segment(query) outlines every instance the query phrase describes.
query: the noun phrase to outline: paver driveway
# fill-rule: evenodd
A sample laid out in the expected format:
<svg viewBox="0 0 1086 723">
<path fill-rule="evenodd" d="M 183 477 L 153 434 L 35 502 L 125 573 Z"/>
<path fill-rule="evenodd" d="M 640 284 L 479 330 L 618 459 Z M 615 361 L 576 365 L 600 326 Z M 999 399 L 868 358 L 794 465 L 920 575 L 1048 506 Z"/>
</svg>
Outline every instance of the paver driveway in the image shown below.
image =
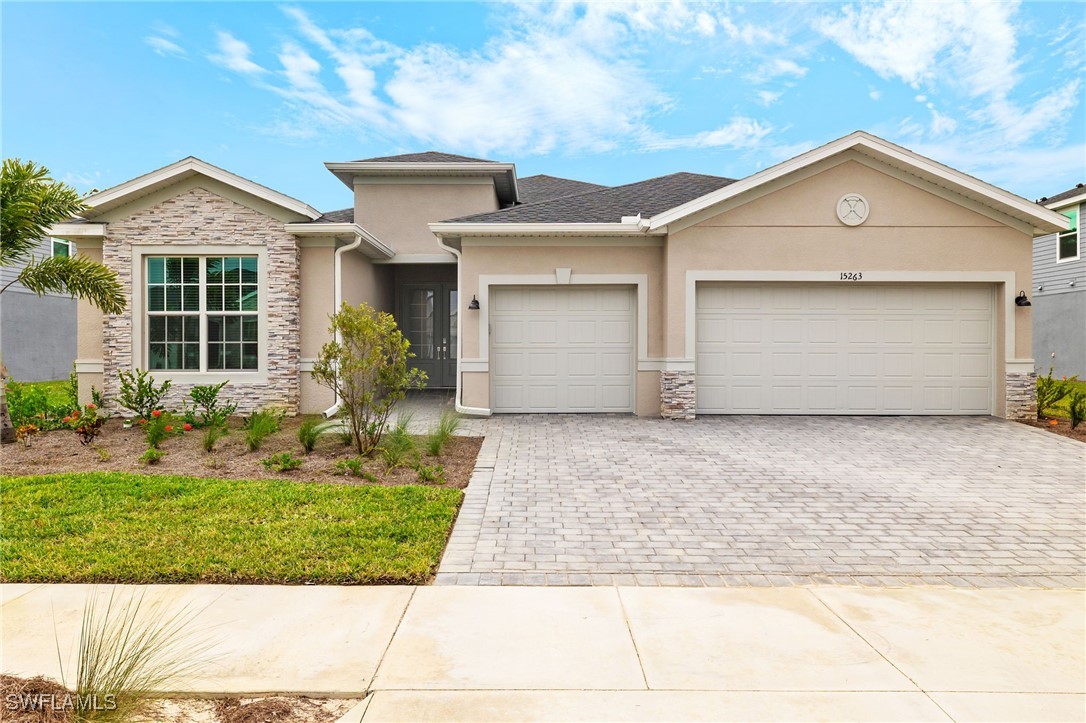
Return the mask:
<svg viewBox="0 0 1086 723">
<path fill-rule="evenodd" d="M 706 417 L 687 423 L 616 416 L 498 416 L 479 425 L 488 437 L 436 582 L 440 584 L 786 584 L 840 580 L 880 585 L 923 584 L 1068 587 L 1083 586 L 1086 471 L 1086 446 L 1038 430 L 992 418 Z"/>
</svg>

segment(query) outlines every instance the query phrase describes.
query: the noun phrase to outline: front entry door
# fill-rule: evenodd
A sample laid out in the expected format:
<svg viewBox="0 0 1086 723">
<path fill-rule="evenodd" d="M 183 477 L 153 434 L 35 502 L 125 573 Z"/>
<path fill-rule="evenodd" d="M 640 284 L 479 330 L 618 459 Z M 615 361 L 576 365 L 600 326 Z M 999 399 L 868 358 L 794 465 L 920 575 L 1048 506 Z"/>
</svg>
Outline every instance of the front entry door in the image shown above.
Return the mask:
<svg viewBox="0 0 1086 723">
<path fill-rule="evenodd" d="M 400 308 L 400 327 L 411 345 L 410 350 L 415 356 L 409 360 L 410 365 L 427 373 L 427 388 L 454 388 L 456 370 L 458 294 L 455 284 L 445 283 L 404 284 L 401 289 Z"/>
</svg>

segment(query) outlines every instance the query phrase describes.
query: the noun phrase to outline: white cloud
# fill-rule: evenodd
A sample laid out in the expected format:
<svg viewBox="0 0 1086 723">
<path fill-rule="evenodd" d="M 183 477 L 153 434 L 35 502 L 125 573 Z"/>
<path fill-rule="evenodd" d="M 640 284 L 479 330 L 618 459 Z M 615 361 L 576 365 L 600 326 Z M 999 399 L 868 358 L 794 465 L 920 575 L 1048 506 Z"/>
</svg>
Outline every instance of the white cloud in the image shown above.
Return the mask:
<svg viewBox="0 0 1086 723">
<path fill-rule="evenodd" d="M 1065 189 L 1082 177 L 1082 160 L 1086 155 L 1086 145 L 1080 143 L 1044 148 L 993 148 L 977 142 L 963 142 L 957 138 L 951 141 L 913 145 L 912 150 L 1030 199 L 1053 194 Z"/>
<path fill-rule="evenodd" d="M 770 128 L 751 119 L 745 128 L 735 124 L 680 139 L 669 139 L 652 130 L 651 119 L 667 111 L 671 101 L 655 84 L 641 63 L 644 43 L 663 33 L 690 42 L 692 37 L 711 38 L 721 27 L 729 38 L 763 37 L 755 27 L 723 21 L 712 4 L 673 2 L 515 4 L 497 8 L 504 16 L 500 32 L 479 49 L 464 50 L 435 42 L 404 48 L 377 38 L 365 28 L 333 29 L 320 26 L 303 8 L 283 8 L 293 23 L 293 37 L 282 42 L 276 55 L 279 67 L 257 65 L 249 44 L 226 32 L 220 33 L 213 61 L 280 95 L 290 104 L 290 117 L 273 120 L 275 133 L 295 138 L 311 137 L 321 128 L 345 129 L 475 153 L 546 153 L 558 149 L 600 151 L 619 147 L 658 148 L 674 140 L 675 147 L 742 147 L 760 141 Z M 769 65 L 775 75 L 801 76 L 807 70 L 782 59 Z"/>
<path fill-rule="evenodd" d="M 1013 98 L 1021 78 L 1017 33 L 1026 26 L 1018 19 L 1019 1 L 989 2 L 982 0 L 961 0 L 944 2 L 887 2 L 850 5 L 816 23 L 821 32 L 862 63 L 886 79 L 897 79 L 917 90 L 945 89 L 959 94 L 972 108 L 967 117 L 973 122 L 970 132 L 996 146 L 1021 145 L 1056 132 L 1056 138 L 1046 138 L 1048 143 L 1058 139 L 1058 131 L 1066 126 L 1068 112 L 1078 105 L 1080 80 L 1070 80 L 1044 98 L 1032 98 L 1025 102 Z M 917 93 L 916 102 L 926 103 L 933 115 L 930 131 L 933 138 L 957 131 L 958 123 L 939 113 L 927 102 L 929 94 Z M 1081 36 L 1081 25 L 1066 33 Z"/>
<path fill-rule="evenodd" d="M 264 73 L 265 69 L 251 60 L 252 53 L 248 44 L 238 39 L 229 33 L 220 31 L 217 35 L 218 53 L 207 56 L 211 61 L 229 70 L 246 75 L 255 75 Z"/>
<path fill-rule="evenodd" d="M 879 100 L 881 96 L 881 92 L 878 89 L 869 91 L 869 98 L 875 101 Z"/>
<path fill-rule="evenodd" d="M 144 38 L 144 42 L 157 54 L 163 56 L 170 56 L 178 58 L 187 58 L 187 52 L 179 45 L 172 41 L 162 37 L 152 35 Z"/>
<path fill-rule="evenodd" d="M 760 83 L 779 78 L 789 78 L 796 79 L 804 77 L 809 72 L 807 68 L 790 59 L 782 58 L 775 58 L 763 64 L 747 78 L 754 83 Z"/>
<path fill-rule="evenodd" d="M 772 127 L 752 118 L 741 116 L 735 116 L 725 125 L 713 130 L 700 132 L 689 136 L 673 138 L 659 138 L 646 143 L 646 149 L 653 150 L 688 148 L 720 148 L 736 150 L 749 150 L 759 147 L 768 135 L 773 131 Z"/>
<path fill-rule="evenodd" d="M 770 106 L 777 102 L 782 96 L 784 92 L 777 92 L 766 90 L 760 90 L 755 93 L 759 103 L 764 106 Z"/>
</svg>

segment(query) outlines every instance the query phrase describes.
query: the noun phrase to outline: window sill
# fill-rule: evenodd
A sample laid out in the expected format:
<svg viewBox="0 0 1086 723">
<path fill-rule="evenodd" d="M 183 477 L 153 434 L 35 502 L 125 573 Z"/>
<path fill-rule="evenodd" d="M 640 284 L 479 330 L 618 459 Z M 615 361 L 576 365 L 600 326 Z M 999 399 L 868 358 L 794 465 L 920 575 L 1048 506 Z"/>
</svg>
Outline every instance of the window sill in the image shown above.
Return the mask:
<svg viewBox="0 0 1086 723">
<path fill-rule="evenodd" d="M 157 370 L 149 370 L 150 374 L 158 380 L 169 379 L 173 384 L 202 385 L 218 384 L 222 382 L 229 382 L 227 389 L 232 386 L 265 385 L 269 382 L 267 372 L 234 372 L 214 371 L 204 372 Z"/>
<path fill-rule="evenodd" d="M 1057 258 L 1056 263 L 1057 264 L 1067 263 L 1071 262 L 1078 261 L 1082 258 L 1081 255 L 1077 255 L 1073 257 L 1061 258 Z"/>
</svg>

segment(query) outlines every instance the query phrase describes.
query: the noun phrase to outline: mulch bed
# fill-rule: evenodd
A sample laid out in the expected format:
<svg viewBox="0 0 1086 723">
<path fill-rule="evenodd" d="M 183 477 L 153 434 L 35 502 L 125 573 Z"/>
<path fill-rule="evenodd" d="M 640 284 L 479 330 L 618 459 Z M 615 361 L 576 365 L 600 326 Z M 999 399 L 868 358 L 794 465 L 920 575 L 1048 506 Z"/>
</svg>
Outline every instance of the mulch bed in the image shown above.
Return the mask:
<svg viewBox="0 0 1086 723">
<path fill-rule="evenodd" d="M 1035 427 L 1075 440 L 1086 443 L 1086 422 L 1080 423 L 1076 429 L 1071 428 L 1069 420 L 1057 418 L 1038 419 L 1023 420 L 1022 423 Z"/>
<path fill-rule="evenodd" d="M 284 419 L 281 431 L 267 438 L 256 452 L 247 451 L 240 419 L 231 420 L 231 433 L 220 440 L 212 453 L 205 452 L 201 444 L 203 433 L 200 429 L 172 437 L 159 446 L 166 455 L 156 465 L 144 465 L 138 458 L 148 449 L 142 428 L 123 429 L 121 419 L 110 419 L 103 427 L 101 433 L 92 445 L 82 446 L 73 431 L 59 430 L 35 435 L 29 448 L 20 443 L 5 445 L 0 460 L 0 475 L 32 475 L 81 472 L 119 472 L 182 475 L 198 477 L 253 480 L 272 479 L 344 484 L 373 484 L 362 477 L 347 476 L 335 469 L 337 460 L 356 457 L 354 448 L 342 445 L 339 433 L 322 434 L 312 454 L 304 455 L 297 439 L 297 431 L 303 420 L 299 417 Z M 437 457 L 427 455 L 420 445 L 421 463 L 428 466 L 441 465 L 445 472 L 445 487 L 462 489 L 467 486 L 482 442 L 482 437 L 454 436 Z M 377 455 L 365 460 L 364 469 L 377 477 L 377 485 L 419 484 L 418 473 L 409 465 L 388 470 Z M 260 460 L 279 452 L 289 452 L 304 461 L 299 469 L 285 472 L 267 470 Z"/>
</svg>

